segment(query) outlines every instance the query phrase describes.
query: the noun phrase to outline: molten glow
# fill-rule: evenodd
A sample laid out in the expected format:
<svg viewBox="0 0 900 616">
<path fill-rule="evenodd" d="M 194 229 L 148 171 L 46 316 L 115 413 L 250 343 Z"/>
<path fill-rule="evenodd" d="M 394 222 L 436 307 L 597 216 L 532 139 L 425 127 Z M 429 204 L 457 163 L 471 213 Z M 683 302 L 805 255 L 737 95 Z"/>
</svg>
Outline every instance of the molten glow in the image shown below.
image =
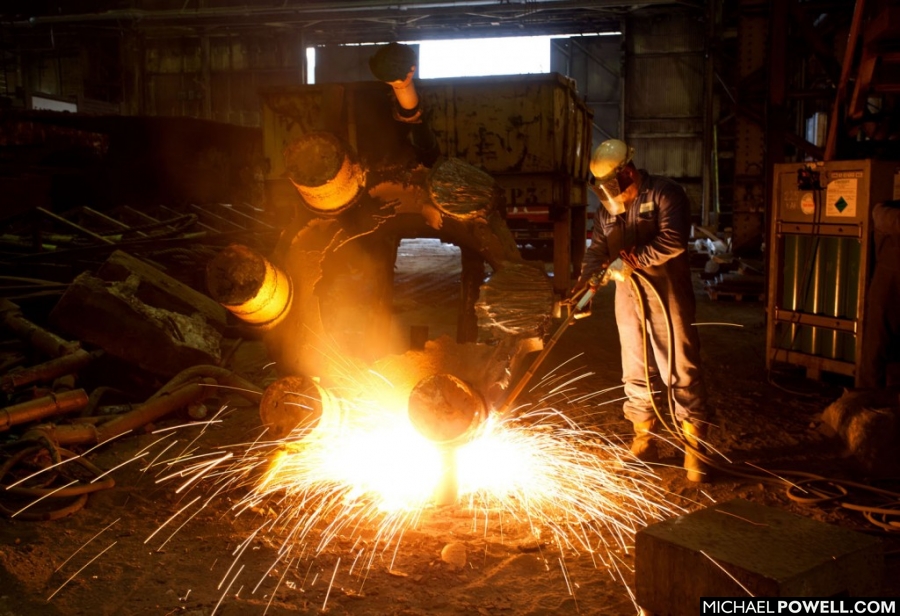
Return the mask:
<svg viewBox="0 0 900 616">
<path fill-rule="evenodd" d="M 318 186 L 310 186 L 299 184 L 292 179 L 290 180 L 305 201 L 313 209 L 325 213 L 337 213 L 347 208 L 356 198 L 365 182 L 365 175 L 359 166 L 351 162 L 349 158 L 345 156 L 340 167 L 333 178 Z"/>
<path fill-rule="evenodd" d="M 232 506 L 238 515 L 251 511 L 263 514 L 263 520 L 254 534 L 272 534 L 279 543 L 276 564 L 316 558 L 330 546 L 353 544 L 350 569 L 372 566 L 386 554 L 395 558 L 405 531 L 414 528 L 431 507 L 443 473 L 441 449 L 414 430 L 406 414 L 406 395 L 398 395 L 383 377 L 368 373 L 357 375 L 341 388 L 330 388 L 320 423 L 303 438 L 301 431 L 282 440 L 232 446 L 235 455 L 186 455 L 173 462 L 184 470 L 166 476 L 183 478 L 181 488 L 213 485 L 211 498 L 196 505 L 198 512 L 214 497 L 240 488 L 245 495 Z M 474 520 L 523 523 L 535 538 L 562 552 L 588 552 L 595 561 L 618 571 L 619 562 L 612 552 L 629 549 L 635 529 L 678 512 L 668 501 L 647 467 L 632 459 L 627 473 L 620 472 L 623 458 L 631 454 L 596 431 L 583 430 L 557 408 L 543 408 L 515 421 L 490 417 L 456 453 L 459 506 L 471 510 Z M 188 514 L 188 505 L 164 524 Z M 256 588 L 268 578 L 264 572 Z"/>
<path fill-rule="evenodd" d="M 347 499 L 369 498 L 380 511 L 393 511 L 421 505 L 433 488 L 434 478 L 440 471 L 440 459 L 436 448 L 416 431 L 399 413 L 385 413 L 380 415 L 384 423 L 353 423 L 353 417 L 347 417 L 345 422 L 323 422 L 305 439 L 291 444 L 289 436 L 285 448 L 274 459 L 257 491 L 262 493 L 285 490 L 289 494 L 318 484 L 347 486 Z M 323 408 L 323 417 L 340 413 L 340 409 Z"/>
<path fill-rule="evenodd" d="M 542 467 L 540 451 L 534 447 L 535 443 L 514 429 L 506 429 L 492 417 L 488 424 L 478 437 L 460 449 L 458 457 L 459 478 L 461 493 L 470 494 L 485 492 L 495 494 L 499 499 L 523 490 L 540 490 L 537 481 L 543 483 L 542 476 L 546 469 Z"/>
<path fill-rule="evenodd" d="M 264 278 L 256 294 L 245 302 L 239 305 L 232 305 L 224 304 L 226 308 L 245 322 L 255 325 L 267 325 L 271 327 L 277 324 L 287 312 L 292 300 L 292 288 L 291 281 L 283 271 L 264 259 L 265 269 Z"/>
</svg>

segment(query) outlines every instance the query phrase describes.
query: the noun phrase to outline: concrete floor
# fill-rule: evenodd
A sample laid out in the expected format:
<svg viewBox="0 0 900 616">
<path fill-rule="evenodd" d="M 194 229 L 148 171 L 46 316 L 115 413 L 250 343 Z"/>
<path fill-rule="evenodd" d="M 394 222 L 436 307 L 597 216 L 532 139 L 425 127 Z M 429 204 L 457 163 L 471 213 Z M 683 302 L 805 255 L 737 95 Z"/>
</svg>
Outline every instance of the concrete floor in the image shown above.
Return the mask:
<svg viewBox="0 0 900 616">
<path fill-rule="evenodd" d="M 787 494 L 784 486 L 752 479 L 757 471 L 764 477 L 774 468 L 863 482 L 870 481 L 844 452 L 842 444 L 823 435 L 820 413 L 853 384 L 845 376 L 824 374 L 821 380 L 810 380 L 803 369 L 792 366 L 766 366 L 766 329 L 765 302 L 754 297 L 748 302 L 721 295 L 712 300 L 697 272 L 694 279 L 701 341 L 702 364 L 714 425 L 709 434 L 713 445 L 726 458 L 713 483 L 703 487 L 703 494 L 718 502 L 737 497 L 797 513 L 805 517 L 868 533 L 876 529 L 861 516 L 831 502 L 818 507 L 799 504 Z M 611 286 L 601 289 L 593 303 L 592 315 L 571 325 L 545 360 L 533 379 L 536 384 L 563 364 L 566 370 L 585 375 L 577 386 L 588 392 L 612 389 L 577 410 L 576 422 L 607 431 L 627 442 L 631 436 L 631 425 L 621 417 L 620 350 L 613 309 L 614 290 Z M 429 240 L 412 240 L 402 246 L 397 260 L 395 305 L 400 323 L 409 318 L 429 324 L 431 337 L 455 334 L 455 309 L 458 298 L 458 249 Z M 674 447 L 664 446 L 660 480 L 673 494 L 693 495 L 696 487 L 684 481 L 680 454 Z M 887 562 L 884 591 L 888 597 L 900 594 L 900 564 L 895 553 Z M 886 549 L 896 551 L 900 544 L 895 537 L 886 538 Z"/>
<path fill-rule="evenodd" d="M 496 519 L 457 510 L 429 510 L 405 534 L 398 552 L 382 553 L 365 572 L 363 588 L 351 566 L 360 544 L 358 536 L 340 536 L 329 550 L 296 566 L 271 571 L 282 537 L 255 534 L 273 512 L 262 507 L 236 517 L 231 494 L 226 493 L 182 525 L 179 514 L 195 495 L 175 492 L 172 482 L 160 484 L 137 464 L 127 464 L 160 436 L 148 433 L 123 438 L 90 456 L 101 469 L 117 468 L 115 489 L 94 494 L 85 510 L 51 523 L 8 520 L 0 529 L 0 614 L 175 614 L 210 615 L 323 613 L 357 616 L 513 613 L 528 616 L 571 614 L 627 616 L 634 613 L 635 551 L 611 550 L 614 568 L 586 553 L 562 555 L 550 542 L 539 543 L 526 522 Z M 793 497 L 777 477 L 799 472 L 881 486 L 859 471 L 838 442 L 821 433 L 822 409 L 842 395 L 842 382 L 810 381 L 802 371 L 765 366 L 765 310 L 762 301 L 711 300 L 697 277 L 696 284 L 704 375 L 716 421 L 709 440 L 722 457 L 711 483 L 695 484 L 685 481 L 680 451 L 663 444 L 661 464 L 654 467 L 653 485 L 677 511 L 693 512 L 738 499 L 881 539 L 886 553 L 882 579 L 875 581 L 882 596 L 900 597 L 900 537 L 879 531 L 859 513 L 842 506 L 866 496 L 853 489 L 846 499 L 809 505 Z M 584 400 L 564 408 L 569 419 L 613 442 L 628 443 L 632 428 L 621 416 L 619 343 L 613 315 L 613 289 L 605 287 L 593 302 L 593 314 L 569 327 L 534 377 L 534 393 L 523 394 L 521 403 L 539 406 L 548 374 L 565 372 L 574 381 L 568 398 Z M 396 265 L 394 308 L 397 334 L 407 333 L 411 325 L 427 326 L 430 338 L 455 335 L 459 295 L 460 260 L 457 248 L 421 238 L 402 243 Z M 245 403 L 228 412 L 221 422 L 202 428 L 203 446 L 213 450 L 253 441 L 259 430 L 258 409 Z M 272 369 L 261 343 L 241 344 L 231 367 L 243 375 Z M 450 543 L 464 544 L 470 560 L 464 569 L 449 569 L 439 555 Z M 239 569 L 233 567 L 235 546 L 248 545 Z M 221 580 L 232 580 L 234 588 L 216 587 Z M 251 592 L 258 579 L 266 583 L 259 593 Z M 274 602 L 271 588 L 284 580 Z"/>
</svg>

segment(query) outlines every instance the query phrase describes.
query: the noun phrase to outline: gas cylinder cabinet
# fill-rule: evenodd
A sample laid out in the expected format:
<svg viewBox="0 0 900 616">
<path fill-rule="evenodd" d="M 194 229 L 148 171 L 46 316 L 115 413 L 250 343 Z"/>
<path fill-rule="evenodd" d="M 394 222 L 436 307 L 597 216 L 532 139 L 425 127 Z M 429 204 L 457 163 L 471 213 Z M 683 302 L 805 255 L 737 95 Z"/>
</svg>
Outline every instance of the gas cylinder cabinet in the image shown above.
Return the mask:
<svg viewBox="0 0 900 616">
<path fill-rule="evenodd" d="M 855 378 L 865 324 L 865 295 L 872 265 L 870 224 L 872 206 L 894 197 L 897 162 L 871 160 L 779 164 L 775 166 L 768 261 L 769 265 L 767 312 L 767 369 L 779 362 L 804 367 L 809 378 L 820 379 L 823 372 L 840 374 Z"/>
</svg>

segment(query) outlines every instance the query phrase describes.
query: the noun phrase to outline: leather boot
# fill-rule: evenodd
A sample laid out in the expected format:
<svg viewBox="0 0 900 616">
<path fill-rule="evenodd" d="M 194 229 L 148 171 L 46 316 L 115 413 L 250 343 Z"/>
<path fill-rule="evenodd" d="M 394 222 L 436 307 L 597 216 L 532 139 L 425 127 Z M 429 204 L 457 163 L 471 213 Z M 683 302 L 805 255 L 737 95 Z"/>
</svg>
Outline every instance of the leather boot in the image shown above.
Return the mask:
<svg viewBox="0 0 900 616">
<path fill-rule="evenodd" d="M 630 448 L 631 452 L 635 457 L 643 462 L 650 463 L 657 462 L 659 458 L 657 446 L 656 442 L 652 434 L 657 425 L 657 420 L 655 418 L 642 422 L 633 422 L 633 426 L 635 435 Z"/>
<path fill-rule="evenodd" d="M 687 472 L 687 480 L 693 482 L 705 482 L 709 481 L 709 468 L 703 458 L 707 451 L 703 441 L 706 435 L 706 428 L 701 424 L 693 424 L 687 421 L 682 421 L 682 429 L 685 440 L 685 452 L 684 467 Z"/>
</svg>

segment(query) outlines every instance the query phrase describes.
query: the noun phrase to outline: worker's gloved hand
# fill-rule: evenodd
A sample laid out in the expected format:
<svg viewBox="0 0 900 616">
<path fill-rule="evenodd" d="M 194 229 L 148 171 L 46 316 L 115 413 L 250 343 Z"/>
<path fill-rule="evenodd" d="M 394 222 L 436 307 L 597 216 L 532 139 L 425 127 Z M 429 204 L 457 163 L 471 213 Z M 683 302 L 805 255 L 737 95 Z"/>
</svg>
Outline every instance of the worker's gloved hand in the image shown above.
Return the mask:
<svg viewBox="0 0 900 616">
<path fill-rule="evenodd" d="M 624 262 L 632 268 L 632 270 L 637 270 L 641 268 L 636 255 L 632 252 L 626 251 L 624 250 L 620 252 L 620 256 Z"/>
<path fill-rule="evenodd" d="M 583 272 L 577 281 L 576 281 L 564 302 L 568 304 L 576 304 L 580 300 L 582 296 L 588 289 L 593 287 L 595 289 L 599 284 L 599 280 L 596 273 L 590 276 Z"/>
<path fill-rule="evenodd" d="M 578 298 L 585 290 L 589 284 L 589 279 L 581 277 L 577 280 L 573 286 L 566 299 L 567 302 L 572 303 L 576 302 Z"/>
<path fill-rule="evenodd" d="M 606 272 L 606 277 L 609 279 L 621 282 L 628 280 L 634 270 L 635 269 L 620 257 L 619 257 L 610 264 Z"/>
</svg>

